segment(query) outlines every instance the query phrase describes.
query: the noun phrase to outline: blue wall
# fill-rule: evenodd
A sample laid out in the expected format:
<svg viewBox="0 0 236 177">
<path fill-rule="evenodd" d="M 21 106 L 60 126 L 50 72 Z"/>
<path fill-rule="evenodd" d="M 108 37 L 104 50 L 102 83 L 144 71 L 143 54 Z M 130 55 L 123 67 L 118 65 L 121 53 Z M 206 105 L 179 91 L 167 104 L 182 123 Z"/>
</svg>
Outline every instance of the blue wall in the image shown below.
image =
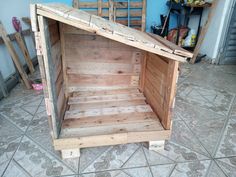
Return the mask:
<svg viewBox="0 0 236 177">
<path fill-rule="evenodd" d="M 168 9 L 166 5 L 166 1 L 168 0 L 147 0 L 147 11 L 146 9 L 147 14 L 146 27 L 147 31 L 151 31 L 150 30 L 151 25 L 156 24 L 154 25 L 159 25 L 161 24 L 160 17 L 161 14 L 167 14 L 168 10 Z"/>
<path fill-rule="evenodd" d="M 147 18 L 146 27 L 147 31 L 150 31 L 150 26 L 154 24 L 159 25 L 161 24 L 160 19 L 160 15 L 162 14 L 166 14 L 168 13 L 168 9 L 166 5 L 166 1 L 168 0 L 147 0 L 147 15 L 146 20 Z M 40 0 L 43 2 L 59 2 L 64 3 L 70 5 L 72 4 L 72 0 Z M 173 20 L 172 19 L 171 24 L 173 24 Z M 172 26 L 173 28 L 173 25 L 169 25 Z M 92 1 L 92 0 L 88 0 L 90 1 Z"/>
</svg>

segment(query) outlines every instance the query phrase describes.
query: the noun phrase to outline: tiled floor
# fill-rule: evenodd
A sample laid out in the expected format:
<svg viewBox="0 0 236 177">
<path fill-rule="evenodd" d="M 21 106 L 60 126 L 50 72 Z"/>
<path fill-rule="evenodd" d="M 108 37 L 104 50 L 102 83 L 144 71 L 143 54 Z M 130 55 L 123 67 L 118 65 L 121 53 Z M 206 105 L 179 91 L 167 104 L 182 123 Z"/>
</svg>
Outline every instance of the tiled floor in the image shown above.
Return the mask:
<svg viewBox="0 0 236 177">
<path fill-rule="evenodd" d="M 52 146 L 42 93 L 36 93 L 32 91 L 23 90 L 20 84 L 13 90 L 8 98 L 0 101 L 0 175 L 7 177 L 36 177 L 53 176 L 82 177 L 183 177 L 187 176 L 192 177 L 236 177 L 236 101 L 235 97 L 236 93 L 236 66 L 217 66 L 200 63 L 201 64 L 191 65 L 186 64 L 181 67 L 181 75 L 179 79 L 176 106 L 173 119 L 173 129 L 171 139 L 166 142 L 165 150 L 161 150 L 157 152 L 147 150 L 143 143 L 137 144 L 131 144 L 115 146 L 82 149 L 81 159 L 61 160 L 59 153 L 54 151 Z"/>
</svg>

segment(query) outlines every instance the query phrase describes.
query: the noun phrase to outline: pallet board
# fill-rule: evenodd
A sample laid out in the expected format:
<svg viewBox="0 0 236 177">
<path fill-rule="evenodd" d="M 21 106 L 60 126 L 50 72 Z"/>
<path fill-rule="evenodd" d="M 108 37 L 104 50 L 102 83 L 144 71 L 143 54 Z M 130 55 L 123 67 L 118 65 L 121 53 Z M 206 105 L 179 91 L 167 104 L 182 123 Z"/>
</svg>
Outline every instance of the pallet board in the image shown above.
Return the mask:
<svg viewBox="0 0 236 177">
<path fill-rule="evenodd" d="M 31 7 L 32 20 L 31 24 L 35 33 L 37 50 L 42 78 L 43 79 L 45 100 L 51 132 L 53 138 L 54 148 L 61 151 L 63 158 L 72 158 L 80 155 L 80 148 L 112 145 L 141 142 L 148 142 L 153 147 L 158 147 L 158 141 L 162 142 L 170 137 L 171 129 L 171 116 L 174 103 L 179 61 L 185 61 L 191 54 L 174 45 L 171 45 L 163 39 L 148 34 L 82 11 L 77 9 L 58 4 L 50 4 L 46 5 L 38 4 Z M 115 7 L 110 0 L 108 6 Z M 98 13 L 101 14 L 103 9 L 98 8 Z"/>
<path fill-rule="evenodd" d="M 93 0 L 93 2 L 89 1 L 73 0 L 73 7 L 78 9 L 83 10 L 91 14 L 100 16 L 104 18 L 106 18 L 121 24 L 143 31 L 145 31 L 146 27 L 146 0 L 130 1 L 128 4 L 128 1 L 124 1 L 110 0 L 106 2 L 102 0 Z"/>
<path fill-rule="evenodd" d="M 152 132 L 164 131 L 164 129 L 161 124 L 156 114 L 153 112 L 151 107 L 145 102 L 145 96 L 136 89 L 123 89 L 119 90 L 110 90 L 94 92 L 75 92 L 71 98 L 70 96 L 68 104 L 70 105 L 70 109 L 66 111 L 65 118 L 62 124 L 61 134 L 61 138 L 70 138 L 73 136 L 80 138 L 85 137 L 89 137 L 94 136 L 94 139 L 99 138 L 103 136 L 115 136 L 120 134 L 135 133 L 139 132 L 145 135 L 146 133 L 146 138 L 149 139 L 148 135 Z M 82 147 L 87 147 L 92 146 L 85 143 Z M 117 139 L 116 143 L 121 144 Z M 168 136 L 168 133 L 164 134 Z"/>
</svg>

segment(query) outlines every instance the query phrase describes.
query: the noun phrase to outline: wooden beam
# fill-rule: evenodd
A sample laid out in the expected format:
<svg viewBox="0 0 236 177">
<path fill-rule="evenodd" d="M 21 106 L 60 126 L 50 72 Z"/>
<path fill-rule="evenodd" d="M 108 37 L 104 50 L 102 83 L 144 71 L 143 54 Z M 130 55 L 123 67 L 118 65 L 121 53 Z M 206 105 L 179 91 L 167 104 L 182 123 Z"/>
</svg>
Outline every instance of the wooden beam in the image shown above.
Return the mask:
<svg viewBox="0 0 236 177">
<path fill-rule="evenodd" d="M 97 4 L 98 10 L 98 16 L 102 16 L 102 0 L 98 0 Z"/>
<path fill-rule="evenodd" d="M 109 0 L 109 20 L 112 21 L 114 20 L 114 5 L 113 0 Z"/>
<path fill-rule="evenodd" d="M 75 8 L 79 9 L 80 8 L 79 5 L 79 0 L 73 0 L 73 2 L 72 6 Z"/>
<path fill-rule="evenodd" d="M 146 6 L 146 0 L 143 0 L 142 14 L 142 26 L 141 31 L 144 31 L 142 32 L 146 31 L 146 10 L 147 6 L 146 8 L 147 4 Z"/>
<path fill-rule="evenodd" d="M 0 21 L 0 35 L 1 35 L 3 40 L 14 63 L 24 83 L 27 89 L 31 89 L 31 85 L 28 79 L 28 77 L 26 73 L 23 68 L 23 67 L 20 62 L 19 57 L 16 52 L 11 42 L 9 36 L 8 38 L 7 33 L 2 23 Z"/>
<path fill-rule="evenodd" d="M 202 28 L 199 36 L 198 41 L 194 50 L 193 54 L 194 54 L 192 59 L 189 61 L 193 64 L 195 63 L 200 50 L 202 44 L 205 38 L 205 36 L 207 32 L 212 20 L 216 10 L 219 0 L 214 0 L 212 3 L 212 7 L 211 5 L 207 20 L 205 24 Z"/>
<path fill-rule="evenodd" d="M 154 131 L 138 132 L 134 132 L 120 133 L 104 135 L 98 135 L 86 137 L 76 138 L 62 138 L 54 140 L 54 146 L 55 150 L 66 150 L 82 148 L 91 147 L 103 146 L 114 145 L 131 143 L 135 143 L 149 141 L 155 141 L 169 139 L 171 131 L 167 130 L 162 130 L 160 131 Z"/>
<path fill-rule="evenodd" d="M 21 34 L 20 33 L 16 33 L 15 36 L 17 42 L 19 46 L 19 47 L 21 50 L 26 61 L 26 62 L 31 74 L 33 74 L 35 70 L 34 71 L 34 67 L 30 57 L 30 55 L 23 39 L 22 38 Z"/>
<path fill-rule="evenodd" d="M 38 16 L 39 28 L 40 30 L 41 44 L 43 55 L 45 71 L 47 83 L 47 87 L 49 99 L 48 100 L 49 111 L 48 111 L 50 115 L 52 120 L 53 136 L 54 138 L 58 138 L 59 134 L 59 129 L 58 125 L 60 125 L 57 107 L 57 101 L 56 90 L 54 82 L 55 80 L 53 72 L 54 68 L 54 67 L 51 54 L 51 48 L 49 30 L 47 19 L 41 16 Z"/>
</svg>

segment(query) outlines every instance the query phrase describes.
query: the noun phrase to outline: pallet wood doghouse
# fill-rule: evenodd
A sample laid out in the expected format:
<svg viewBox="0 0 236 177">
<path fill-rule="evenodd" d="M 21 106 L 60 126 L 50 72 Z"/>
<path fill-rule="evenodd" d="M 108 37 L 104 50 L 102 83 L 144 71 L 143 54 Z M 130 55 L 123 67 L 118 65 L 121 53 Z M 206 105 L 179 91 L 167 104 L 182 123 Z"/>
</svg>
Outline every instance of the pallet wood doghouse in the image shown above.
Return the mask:
<svg viewBox="0 0 236 177">
<path fill-rule="evenodd" d="M 80 148 L 111 145 L 140 142 L 146 142 L 161 141 L 169 138 L 171 126 L 171 113 L 174 102 L 179 62 L 185 62 L 187 57 L 191 58 L 192 54 L 180 48 L 157 36 L 149 34 L 109 21 L 97 16 L 89 14 L 83 11 L 59 4 L 38 4 L 36 5 L 31 5 L 31 10 L 32 28 L 35 33 L 38 58 L 44 87 L 45 100 L 55 149 L 61 151 L 63 155 L 68 157 L 79 156 Z"/>
</svg>

